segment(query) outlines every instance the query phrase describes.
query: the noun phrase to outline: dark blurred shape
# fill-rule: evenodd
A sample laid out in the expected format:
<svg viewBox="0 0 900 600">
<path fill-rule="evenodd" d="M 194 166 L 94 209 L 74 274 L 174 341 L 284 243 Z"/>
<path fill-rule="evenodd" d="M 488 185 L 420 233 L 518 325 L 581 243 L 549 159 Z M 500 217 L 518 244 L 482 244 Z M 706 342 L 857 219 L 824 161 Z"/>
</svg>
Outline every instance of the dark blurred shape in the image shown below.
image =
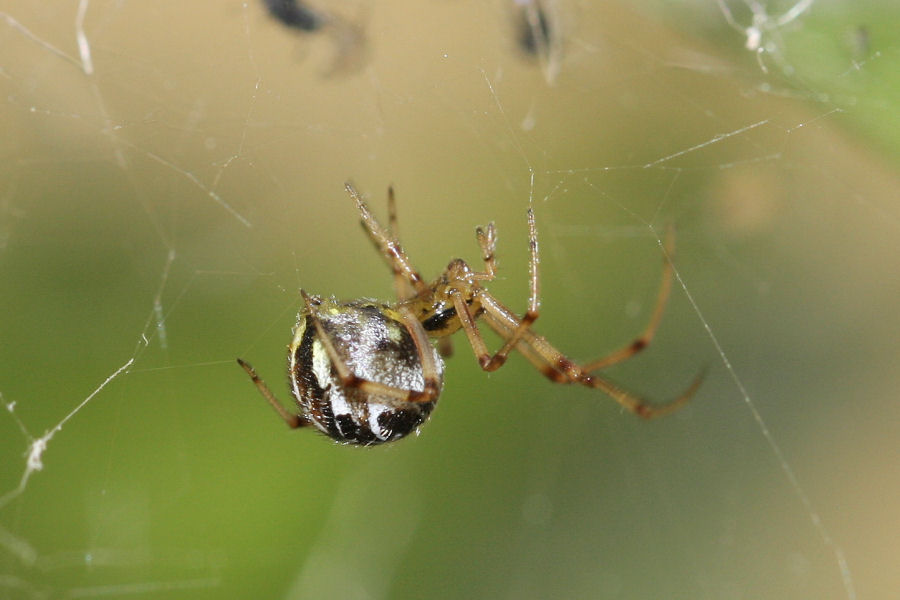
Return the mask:
<svg viewBox="0 0 900 600">
<path fill-rule="evenodd" d="M 517 25 L 518 31 L 518 43 L 521 49 L 531 55 L 537 55 L 544 52 L 550 45 L 551 30 L 549 22 L 543 9 L 536 0 L 522 3 Z"/>
<path fill-rule="evenodd" d="M 529 57 L 537 60 L 548 84 L 553 85 L 561 67 L 562 57 L 562 41 L 558 29 L 558 15 L 553 14 L 553 5 L 549 13 L 545 8 L 545 4 L 538 0 L 514 0 L 515 13 L 512 17 L 515 30 L 516 43 L 520 50 Z"/>
<path fill-rule="evenodd" d="M 357 71 L 365 63 L 365 41 L 362 27 L 330 11 L 311 9 L 307 3 L 300 0 L 262 0 L 270 15 L 286 26 L 304 33 L 320 32 L 332 39 L 336 47 L 331 65 L 326 71 L 327 76 L 341 73 L 351 73 Z"/>
<path fill-rule="evenodd" d="M 286 25 L 307 32 L 311 32 L 319 30 L 326 20 L 320 16 L 315 12 L 297 0 L 263 0 L 270 14 Z"/>
</svg>

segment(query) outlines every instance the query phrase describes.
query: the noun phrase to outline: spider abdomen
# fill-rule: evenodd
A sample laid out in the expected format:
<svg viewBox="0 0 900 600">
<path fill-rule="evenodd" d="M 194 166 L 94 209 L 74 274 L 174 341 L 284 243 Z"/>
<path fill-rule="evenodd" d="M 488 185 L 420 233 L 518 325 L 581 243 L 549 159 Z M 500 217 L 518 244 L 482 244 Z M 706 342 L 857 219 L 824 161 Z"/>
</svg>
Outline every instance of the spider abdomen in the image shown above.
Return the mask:
<svg viewBox="0 0 900 600">
<path fill-rule="evenodd" d="M 373 382 L 401 390 L 421 392 L 425 389 L 425 378 L 420 351 L 398 312 L 388 305 L 368 300 L 342 301 L 312 297 L 311 308 L 300 313 L 289 350 L 288 371 L 291 390 L 297 402 L 300 417 L 339 442 L 366 445 L 373 445 L 398 439 L 407 435 L 427 420 L 435 404 L 443 382 L 443 363 L 437 351 L 429 344 L 421 351 L 433 354 L 438 391 L 428 401 L 413 401 L 385 394 L 369 392 L 358 384 L 345 385 L 314 323 L 310 310 L 315 311 L 315 316 L 335 353 L 357 380 Z"/>
</svg>

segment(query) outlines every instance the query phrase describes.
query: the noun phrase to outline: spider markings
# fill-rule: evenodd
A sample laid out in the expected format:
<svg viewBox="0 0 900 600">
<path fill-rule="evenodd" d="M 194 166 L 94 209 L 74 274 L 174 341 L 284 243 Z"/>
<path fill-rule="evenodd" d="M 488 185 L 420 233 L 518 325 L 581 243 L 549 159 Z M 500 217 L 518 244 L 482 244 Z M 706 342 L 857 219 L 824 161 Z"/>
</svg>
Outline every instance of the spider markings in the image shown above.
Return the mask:
<svg viewBox="0 0 900 600">
<path fill-rule="evenodd" d="M 389 306 L 374 301 L 358 300 L 347 302 L 306 296 L 308 312 L 299 318 L 289 350 L 288 365 L 292 393 L 299 401 L 313 424 L 333 438 L 359 444 L 379 443 L 402 437 L 425 421 L 433 408 L 443 384 L 443 361 L 426 340 L 421 350 L 404 325 L 404 316 Z M 366 380 L 425 394 L 425 388 L 430 390 L 425 401 L 396 398 L 375 389 L 368 392 L 363 384 Z M 334 352 L 350 371 L 347 383 L 342 385 L 340 376 L 332 366 L 329 351 L 322 339 L 330 340 Z M 420 352 L 431 352 L 432 368 L 427 382 Z M 320 337 L 319 328 L 309 324 L 318 323 L 325 337 Z M 311 319 L 312 310 L 316 316 Z"/>
<path fill-rule="evenodd" d="M 530 261 L 530 291 L 527 313 L 520 319 L 479 284 L 494 279 L 496 232 L 492 223 L 475 231 L 482 253 L 483 271 L 475 271 L 462 259 L 452 259 L 442 274 L 430 284 L 425 284 L 398 241 L 394 194 L 389 188 L 389 228 L 383 228 L 353 186 L 347 182 L 346 190 L 355 202 L 368 235 L 393 271 L 397 302 L 392 305 L 364 299 L 345 302 L 301 293 L 306 307 L 299 313 L 288 355 L 288 375 L 297 413 L 285 408 L 247 362 L 237 359 L 278 415 L 292 428 L 313 425 L 338 442 L 371 445 L 396 440 L 416 430 L 429 416 L 443 387 L 443 358 L 450 353 L 449 336 L 462 328 L 481 368 L 488 372 L 500 368 L 515 348 L 546 377 L 555 383 L 576 383 L 603 391 L 627 410 L 645 419 L 661 416 L 677 410 L 691 398 L 703 380 L 702 372 L 685 391 L 669 403 L 653 405 L 593 372 L 626 360 L 647 347 L 656 332 L 671 288 L 672 266 L 667 260 L 655 308 L 644 331 L 635 340 L 616 351 L 582 366 L 568 358 L 530 328 L 539 316 L 539 254 L 534 213 L 528 210 Z M 505 341 L 498 351 L 491 355 L 475 323 L 480 318 Z M 666 243 L 671 255 L 674 239 L 670 230 Z M 440 353 L 430 344 L 429 336 L 437 339 Z"/>
</svg>

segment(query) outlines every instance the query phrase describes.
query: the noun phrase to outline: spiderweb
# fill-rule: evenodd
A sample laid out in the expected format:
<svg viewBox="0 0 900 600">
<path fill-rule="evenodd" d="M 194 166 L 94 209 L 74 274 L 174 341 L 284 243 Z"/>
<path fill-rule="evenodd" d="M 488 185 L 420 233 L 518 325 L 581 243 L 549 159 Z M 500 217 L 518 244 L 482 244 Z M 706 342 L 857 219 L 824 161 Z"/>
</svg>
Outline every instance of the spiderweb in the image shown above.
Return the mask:
<svg viewBox="0 0 900 600">
<path fill-rule="evenodd" d="M 293 29 L 271 17 L 262 2 L 190 3 L 59 0 L 41 3 L 0 2 L 0 151 L 0 465 L 0 598 L 152 597 L 429 598 L 454 597 L 883 598 L 897 591 L 898 409 L 896 404 L 900 282 L 897 84 L 900 12 L 881 3 L 724 1 L 691 3 L 481 2 L 310 3 Z M 473 227 L 496 221 L 500 278 L 489 289 L 520 313 L 528 301 L 526 210 L 533 205 L 540 235 L 542 305 L 536 328 L 572 358 L 587 360 L 618 347 L 640 331 L 652 311 L 668 225 L 676 226 L 675 287 L 657 338 L 640 356 L 607 371 L 617 384 L 660 401 L 676 394 L 705 366 L 709 374 L 691 406 L 656 423 L 641 423 L 593 390 L 552 385 L 520 359 L 489 375 L 480 372 L 461 336 L 447 367 L 445 394 L 420 436 L 380 449 L 339 448 L 308 431 L 286 432 L 233 359 L 248 358 L 284 401 L 283 355 L 303 287 L 312 293 L 390 298 L 391 278 L 361 232 L 342 183 L 350 177 L 382 217 L 387 186 L 396 186 L 401 239 L 425 277 L 435 276 L 451 257 L 479 260 Z"/>
</svg>

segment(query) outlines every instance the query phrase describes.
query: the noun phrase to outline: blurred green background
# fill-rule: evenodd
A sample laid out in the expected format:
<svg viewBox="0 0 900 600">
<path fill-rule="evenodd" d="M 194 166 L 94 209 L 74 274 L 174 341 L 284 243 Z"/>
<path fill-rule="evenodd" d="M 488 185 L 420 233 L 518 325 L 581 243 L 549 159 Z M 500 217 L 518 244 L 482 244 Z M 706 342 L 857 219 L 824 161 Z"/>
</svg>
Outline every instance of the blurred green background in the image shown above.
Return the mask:
<svg viewBox="0 0 900 600">
<path fill-rule="evenodd" d="M 896 598 L 900 489 L 897 390 L 900 207 L 899 10 L 886 2 L 817 2 L 786 23 L 792 3 L 767 2 L 757 52 L 746 47 L 752 15 L 745 4 L 706 2 L 545 2 L 551 52 L 537 59 L 517 46 L 522 16 L 513 2 L 440 1 L 317 3 L 333 23 L 315 35 L 291 31 L 267 16 L 259 2 L 0 2 L 0 315 L 0 577 L 0 598 Z M 351 177 L 382 217 L 387 185 L 396 185 L 403 243 L 425 277 L 436 276 L 452 256 L 478 261 L 474 227 L 493 220 L 499 229 L 499 278 L 489 289 L 520 313 L 527 301 L 526 209 L 533 197 L 541 242 L 542 314 L 536 328 L 572 357 L 587 360 L 630 341 L 651 311 L 661 269 L 659 238 L 669 222 L 678 227 L 677 280 L 659 335 L 647 352 L 607 373 L 625 388 L 662 400 L 679 392 L 704 365 L 710 372 L 691 406 L 661 421 L 643 424 L 595 391 L 552 385 L 518 357 L 490 376 L 480 371 L 460 335 L 440 403 L 419 437 L 376 449 L 340 447 L 308 431 L 286 431 L 233 360 L 247 358 L 285 402 L 284 356 L 302 287 L 313 293 L 390 298 L 391 276 L 362 233 L 342 183 Z M 21 489 L 30 443 L 58 425 L 118 368 L 132 364 L 62 424 Z M 78 51 L 83 31 L 92 69 Z"/>
</svg>

